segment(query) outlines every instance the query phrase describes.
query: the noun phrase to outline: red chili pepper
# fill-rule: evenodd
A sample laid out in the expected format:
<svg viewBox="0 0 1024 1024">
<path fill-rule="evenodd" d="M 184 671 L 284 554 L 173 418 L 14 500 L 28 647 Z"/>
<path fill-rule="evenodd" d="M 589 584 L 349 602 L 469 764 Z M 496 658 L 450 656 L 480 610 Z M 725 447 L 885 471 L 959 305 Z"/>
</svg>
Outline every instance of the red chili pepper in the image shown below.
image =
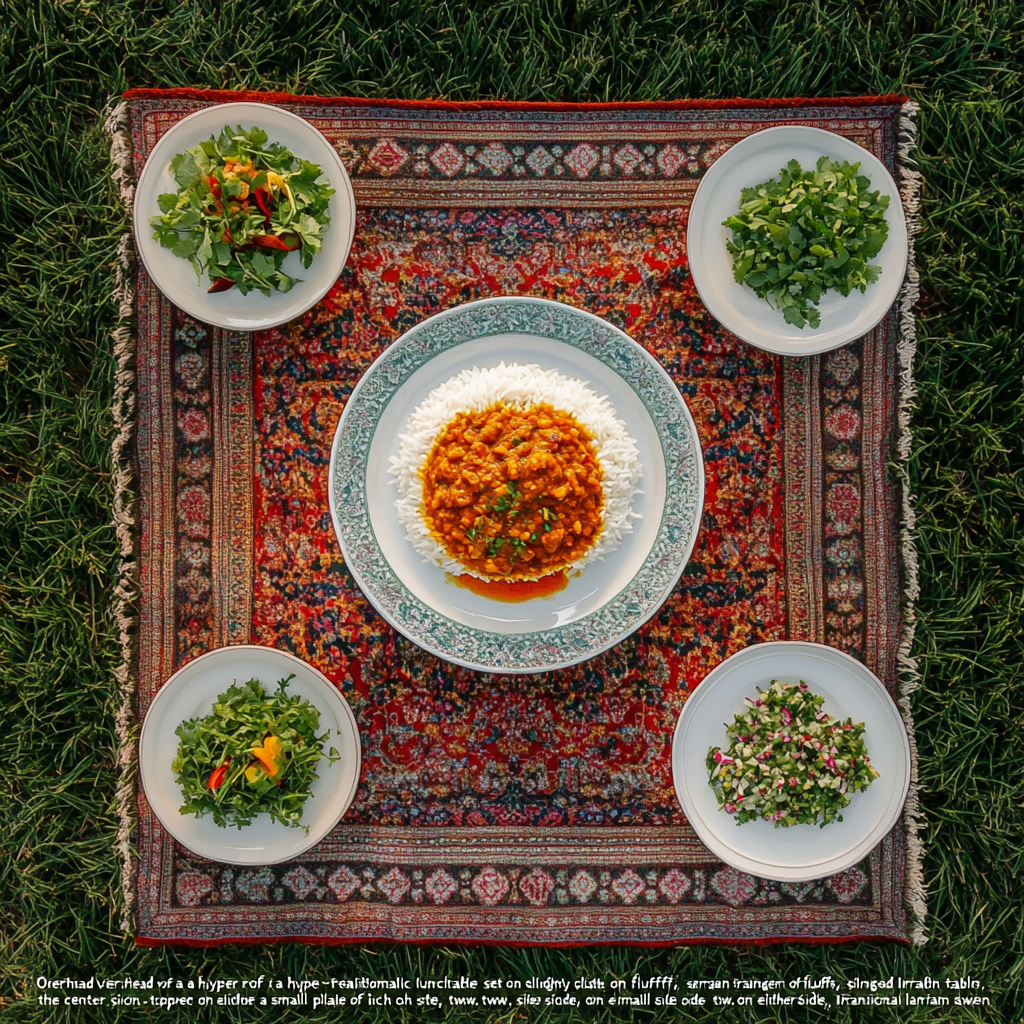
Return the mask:
<svg viewBox="0 0 1024 1024">
<path fill-rule="evenodd" d="M 226 761 L 212 771 L 207 782 L 207 787 L 213 790 L 220 788 L 224 781 L 230 765 L 230 757 Z"/>
<path fill-rule="evenodd" d="M 261 186 L 255 189 L 253 194 L 256 203 L 260 210 L 264 214 L 265 222 L 265 228 L 269 230 L 271 222 L 271 211 L 270 206 L 271 194 Z"/>
<path fill-rule="evenodd" d="M 226 291 L 233 287 L 235 283 L 233 279 L 225 277 L 221 277 L 214 280 L 211 286 L 208 290 L 208 293 L 214 293 Z"/>
<path fill-rule="evenodd" d="M 301 239 L 296 235 L 277 236 L 270 234 L 253 236 L 252 240 L 253 244 L 258 247 L 278 250 L 283 251 L 293 251 L 299 248 L 301 244 Z"/>
<path fill-rule="evenodd" d="M 213 195 L 219 199 L 221 196 L 221 187 L 219 181 L 212 175 L 207 178 L 208 185 Z"/>
</svg>

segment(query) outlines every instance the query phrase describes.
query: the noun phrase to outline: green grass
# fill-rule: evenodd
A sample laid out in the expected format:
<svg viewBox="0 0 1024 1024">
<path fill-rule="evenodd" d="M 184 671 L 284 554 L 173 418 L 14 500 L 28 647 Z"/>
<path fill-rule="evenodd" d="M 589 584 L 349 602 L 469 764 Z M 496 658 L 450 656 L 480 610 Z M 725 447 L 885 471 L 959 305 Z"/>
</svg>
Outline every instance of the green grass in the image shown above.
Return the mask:
<svg viewBox="0 0 1024 1024">
<path fill-rule="evenodd" d="M 479 976 L 678 974 L 685 977 L 940 976 L 978 978 L 994 1004 L 976 1011 L 902 1011 L 901 1021 L 1018 1021 L 1024 1004 L 1024 917 L 1015 880 L 1024 877 L 1022 637 L 1022 298 L 1024 287 L 1021 7 L 1014 2 L 657 2 L 346 3 L 288 0 L 272 4 L 21 0 L 4 5 L 0 22 L 0 199 L 5 231 L 0 336 L 0 704 L 7 711 L 0 737 L 1 1017 L 12 1022 L 102 1019 L 36 1005 L 35 976 L 114 974 L 241 977 L 475 973 Z M 585 100 L 908 92 L 920 102 L 920 163 L 926 181 L 918 252 L 925 294 L 920 311 L 913 486 L 917 497 L 922 583 L 916 651 L 924 678 L 915 700 L 932 941 L 920 951 L 868 943 L 830 947 L 528 950 L 297 946 L 153 951 L 129 946 L 120 935 L 114 804 L 115 639 L 111 612 L 117 559 L 110 515 L 111 288 L 117 240 L 127 223 L 109 175 L 99 113 L 109 97 L 132 85 L 256 88 L 366 96 Z M 721 1021 L 820 1020 L 821 1016 L 754 1009 L 697 1011 L 693 1019 Z M 831 1013 L 831 1021 L 896 1021 L 890 1010 Z M 583 1020 L 582 1015 L 530 1010 L 501 1020 Z M 340 1011 L 296 1011 L 265 1019 L 336 1021 Z M 397 1020 L 399 1011 L 375 1008 L 351 1019 Z M 452 1011 L 449 1021 L 486 1020 L 486 1011 Z M 251 1021 L 250 1012 L 227 1010 L 205 1019 Z M 654 1012 L 609 1019 L 655 1020 Z"/>
</svg>

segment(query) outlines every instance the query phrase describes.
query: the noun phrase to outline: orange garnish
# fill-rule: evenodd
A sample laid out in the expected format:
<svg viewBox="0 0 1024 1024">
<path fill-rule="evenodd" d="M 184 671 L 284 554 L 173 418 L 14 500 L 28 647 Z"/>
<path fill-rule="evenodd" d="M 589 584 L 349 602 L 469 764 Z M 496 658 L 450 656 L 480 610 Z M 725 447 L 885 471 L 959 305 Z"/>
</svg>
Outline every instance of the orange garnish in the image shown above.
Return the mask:
<svg viewBox="0 0 1024 1024">
<path fill-rule="evenodd" d="M 252 754 L 262 765 L 266 774 L 270 778 L 275 778 L 281 771 L 281 759 L 282 749 L 280 741 L 276 736 L 270 735 L 265 738 L 263 746 L 251 749 Z"/>
</svg>

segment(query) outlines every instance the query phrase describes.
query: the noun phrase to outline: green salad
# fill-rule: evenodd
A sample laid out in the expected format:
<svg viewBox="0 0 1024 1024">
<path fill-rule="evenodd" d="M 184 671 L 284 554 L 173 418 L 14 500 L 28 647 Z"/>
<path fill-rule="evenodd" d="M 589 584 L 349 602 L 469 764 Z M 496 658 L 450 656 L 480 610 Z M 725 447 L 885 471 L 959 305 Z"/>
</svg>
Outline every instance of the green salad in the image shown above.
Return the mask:
<svg viewBox="0 0 1024 1024">
<path fill-rule="evenodd" d="M 751 288 L 796 327 L 820 326 L 820 312 L 815 308 L 828 288 L 847 296 L 855 289 L 862 292 L 879 277 L 880 267 L 869 263 L 881 250 L 889 231 L 885 215 L 890 197 L 870 188 L 870 179 L 858 174 L 860 163 L 835 162 L 822 155 L 815 171 L 804 171 L 795 159 L 780 171 L 780 177 L 741 191 L 741 211 L 722 222 L 734 233 L 726 245 L 733 258 L 734 280 Z"/>
<path fill-rule="evenodd" d="M 174 157 L 169 167 L 179 187 L 177 192 L 158 196 L 161 215 L 151 218 L 155 238 L 175 255 L 190 260 L 200 280 L 208 272 L 212 293 L 236 288 L 243 294 L 255 289 L 269 296 L 274 290 L 287 292 L 298 280 L 281 269 L 287 254 L 298 251 L 303 268 L 308 268 L 322 245 L 324 231 L 329 224 L 328 203 L 335 190 L 318 180 L 322 167 L 299 158 L 280 143 L 269 143 L 267 133 L 259 128 L 225 127 L 220 134 Z"/>
<path fill-rule="evenodd" d="M 849 804 L 852 792 L 868 787 L 879 774 L 871 765 L 862 737 L 864 726 L 849 719 L 842 723 L 821 709 L 825 698 L 809 692 L 807 685 L 773 680 L 766 691 L 759 690 L 757 699 L 745 698 L 748 710 L 727 727 L 728 748 L 710 748 L 706 762 L 720 809 L 736 817 L 737 825 L 760 818 L 781 828 L 806 823 L 824 825 L 843 820 L 840 811 Z"/>
<path fill-rule="evenodd" d="M 257 678 L 234 686 L 218 696 L 211 713 L 204 718 L 187 720 L 178 725 L 179 749 L 172 766 L 185 800 L 179 813 L 202 817 L 209 812 L 218 826 L 234 825 L 240 828 L 251 823 L 255 815 L 265 813 L 286 826 L 299 826 L 305 801 L 309 798 L 328 732 L 318 735 L 320 712 L 305 698 L 286 694 L 291 677 L 279 681 L 277 690 L 268 696 Z M 333 747 L 326 756 L 331 763 L 341 757 Z"/>
</svg>

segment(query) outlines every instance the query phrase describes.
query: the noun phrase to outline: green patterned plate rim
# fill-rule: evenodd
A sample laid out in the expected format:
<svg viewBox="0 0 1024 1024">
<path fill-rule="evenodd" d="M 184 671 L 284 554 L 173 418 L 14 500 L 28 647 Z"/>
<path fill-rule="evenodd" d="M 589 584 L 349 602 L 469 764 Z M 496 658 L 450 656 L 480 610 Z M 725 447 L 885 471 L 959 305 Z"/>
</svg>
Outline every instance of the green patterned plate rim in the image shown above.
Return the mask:
<svg viewBox="0 0 1024 1024">
<path fill-rule="evenodd" d="M 678 582 L 696 542 L 703 505 L 704 485 L 703 455 L 693 420 L 681 393 L 659 362 L 620 329 L 591 313 L 551 300 L 505 296 L 475 301 L 441 312 L 419 323 L 386 349 L 357 383 L 339 421 L 331 453 L 329 485 L 330 511 L 344 561 L 364 595 L 387 622 L 416 644 L 448 661 L 484 672 L 512 674 L 539 673 L 576 664 L 605 651 L 627 637 L 656 613 Z M 570 345 L 605 364 L 636 394 L 656 426 L 665 464 L 666 494 L 657 534 L 649 554 L 628 585 L 595 610 L 574 621 L 549 629 L 521 633 L 493 632 L 457 622 L 414 595 L 384 557 L 373 529 L 367 493 L 367 471 L 374 434 L 394 395 L 411 376 L 442 353 L 466 343 L 503 335 L 525 335 Z"/>
</svg>

